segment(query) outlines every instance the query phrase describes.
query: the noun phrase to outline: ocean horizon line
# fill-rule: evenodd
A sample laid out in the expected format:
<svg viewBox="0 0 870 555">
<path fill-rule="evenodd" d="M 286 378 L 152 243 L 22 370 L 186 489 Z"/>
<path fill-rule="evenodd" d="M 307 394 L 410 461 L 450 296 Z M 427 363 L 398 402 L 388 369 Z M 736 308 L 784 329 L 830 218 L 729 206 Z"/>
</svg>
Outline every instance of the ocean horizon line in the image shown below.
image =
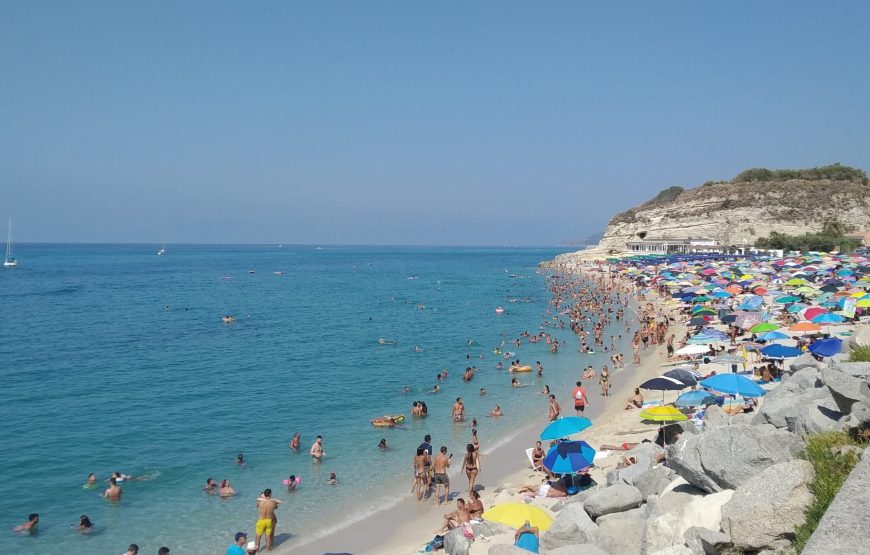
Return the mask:
<svg viewBox="0 0 870 555">
<path fill-rule="evenodd" d="M 165 242 L 166 245 L 189 247 L 204 246 L 210 247 L 223 246 L 237 247 L 242 246 L 283 248 L 287 247 L 336 248 L 356 248 L 360 247 L 369 248 L 438 248 L 477 249 L 481 248 L 504 249 L 571 249 L 582 250 L 590 245 L 504 245 L 482 244 L 455 245 L 449 244 L 399 244 L 377 243 L 287 243 L 271 242 L 265 243 L 259 242 L 241 242 L 237 243 L 229 242 Z M 15 246 L 42 246 L 147 246 L 162 245 L 164 242 L 101 242 L 79 241 L 16 241 Z"/>
</svg>

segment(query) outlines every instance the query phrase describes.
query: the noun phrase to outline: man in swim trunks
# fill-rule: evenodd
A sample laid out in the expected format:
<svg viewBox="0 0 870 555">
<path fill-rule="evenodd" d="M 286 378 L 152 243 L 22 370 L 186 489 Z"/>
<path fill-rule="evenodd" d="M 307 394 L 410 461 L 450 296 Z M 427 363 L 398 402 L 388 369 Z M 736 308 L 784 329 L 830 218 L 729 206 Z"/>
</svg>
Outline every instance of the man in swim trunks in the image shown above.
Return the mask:
<svg viewBox="0 0 870 555">
<path fill-rule="evenodd" d="M 452 411 L 453 417 L 453 422 L 461 422 L 465 420 L 465 408 L 463 403 L 461 397 L 457 397 Z"/>
<path fill-rule="evenodd" d="M 560 407 L 556 399 L 554 394 L 549 395 L 549 421 L 554 421 L 558 419 L 560 415 Z"/>
<path fill-rule="evenodd" d="M 322 458 L 325 454 L 322 447 L 322 436 L 318 435 L 315 441 L 310 450 L 310 453 L 314 462 L 320 462 Z"/>
<path fill-rule="evenodd" d="M 122 488 L 119 486 L 117 484 L 116 478 L 112 477 L 109 481 L 109 487 L 105 491 L 103 495 L 107 500 L 116 501 L 120 501 L 122 493 Z"/>
<path fill-rule="evenodd" d="M 457 510 L 444 515 L 444 525 L 440 529 L 436 531 L 436 534 L 442 534 L 447 531 L 455 528 L 470 521 L 470 513 L 466 507 L 464 499 L 460 498 L 457 501 Z"/>
<path fill-rule="evenodd" d="M 259 551 L 261 537 L 265 534 L 266 538 L 266 549 L 271 551 L 273 544 L 276 520 L 275 509 L 280 505 L 280 501 L 273 499 L 271 489 L 266 489 L 261 496 L 257 499 L 258 517 L 255 528 L 255 542 L 256 550 Z"/>
<path fill-rule="evenodd" d="M 584 411 L 588 403 L 588 397 L 585 389 L 582 385 L 582 382 L 578 381 L 572 392 L 572 396 L 574 399 L 574 404 L 577 415 L 581 417 L 584 415 Z"/>
<path fill-rule="evenodd" d="M 441 505 L 440 491 L 443 484 L 445 488 L 444 502 L 448 502 L 450 488 L 447 470 L 450 465 L 450 459 L 447 455 L 447 446 L 442 446 L 438 455 L 435 456 L 433 463 L 433 472 L 434 470 L 433 482 L 435 486 L 435 498 L 438 505 Z"/>
</svg>

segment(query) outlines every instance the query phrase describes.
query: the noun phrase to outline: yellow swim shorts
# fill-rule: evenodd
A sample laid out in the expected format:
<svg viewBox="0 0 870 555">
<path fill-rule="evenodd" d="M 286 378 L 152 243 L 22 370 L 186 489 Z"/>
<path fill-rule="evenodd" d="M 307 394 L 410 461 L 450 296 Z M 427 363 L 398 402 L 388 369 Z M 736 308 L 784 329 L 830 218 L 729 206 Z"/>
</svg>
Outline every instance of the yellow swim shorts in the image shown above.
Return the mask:
<svg viewBox="0 0 870 555">
<path fill-rule="evenodd" d="M 256 526 L 255 530 L 257 535 L 270 534 L 272 531 L 273 523 L 272 519 L 260 519 L 256 522 Z"/>
</svg>

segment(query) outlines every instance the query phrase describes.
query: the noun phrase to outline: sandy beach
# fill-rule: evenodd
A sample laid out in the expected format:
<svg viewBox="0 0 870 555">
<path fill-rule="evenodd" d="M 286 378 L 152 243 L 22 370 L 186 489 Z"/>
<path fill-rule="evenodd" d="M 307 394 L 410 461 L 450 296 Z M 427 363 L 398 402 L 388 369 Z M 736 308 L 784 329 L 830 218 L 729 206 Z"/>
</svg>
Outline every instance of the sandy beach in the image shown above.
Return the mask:
<svg viewBox="0 0 870 555">
<path fill-rule="evenodd" d="M 395 505 L 339 530 L 327 537 L 304 544 L 277 546 L 276 553 L 303 553 L 308 554 L 337 553 L 406 555 L 420 552 L 442 524 L 443 514 L 455 509 L 455 503 L 439 506 L 431 499 L 418 502 L 405 489 Z M 617 444 L 653 439 L 657 425 L 641 423 L 637 411 L 625 410 L 626 402 L 638 384 L 661 373 L 665 358 L 664 345 L 652 346 L 642 351 L 640 364 L 627 363 L 625 368 L 612 373 L 612 385 L 609 397 L 602 396 L 596 383 L 587 383 L 592 400 L 584 415 L 593 420 L 594 425 L 577 436 L 597 448 L 603 444 Z M 479 490 L 485 509 L 502 502 L 521 500 L 515 489 L 524 484 L 540 484 L 544 475 L 532 470 L 524 450 L 533 446 L 541 430 L 547 423 L 547 411 L 542 409 L 528 425 L 500 445 L 489 449 L 483 447 L 479 483 L 483 488 Z M 597 458 L 591 473 L 596 482 L 605 484 L 607 472 L 616 467 L 620 457 L 619 452 L 612 452 L 607 457 Z M 512 533 L 472 543 L 470 554 L 485 554 L 492 543 L 512 543 Z M 466 478 L 454 468 L 451 474 L 451 499 L 465 496 Z M 556 392 L 565 415 L 573 413 L 568 391 Z M 544 508 L 559 500 L 553 498 L 536 499 L 531 502 Z M 645 300 L 662 307 L 666 302 L 653 297 Z M 666 400 L 671 401 L 676 395 L 667 395 Z"/>
</svg>

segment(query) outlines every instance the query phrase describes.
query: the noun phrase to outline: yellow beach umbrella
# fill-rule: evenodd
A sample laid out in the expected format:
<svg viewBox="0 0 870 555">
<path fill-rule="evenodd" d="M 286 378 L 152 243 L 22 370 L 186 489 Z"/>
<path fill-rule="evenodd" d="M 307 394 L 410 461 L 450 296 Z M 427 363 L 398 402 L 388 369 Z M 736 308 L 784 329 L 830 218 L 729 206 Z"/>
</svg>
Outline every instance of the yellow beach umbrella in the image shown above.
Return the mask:
<svg viewBox="0 0 870 555">
<path fill-rule="evenodd" d="M 870 307 L 870 299 L 861 299 L 863 300 L 858 300 L 856 303 L 856 307 L 863 308 L 865 308 Z"/>
<path fill-rule="evenodd" d="M 514 528 L 518 528 L 528 521 L 532 527 L 536 527 L 542 532 L 547 530 L 551 525 L 553 521 L 552 517 L 547 513 L 541 509 L 535 506 L 522 503 L 504 503 L 491 508 L 482 515 L 483 519 L 504 524 Z"/>
<path fill-rule="evenodd" d="M 639 414 L 639 415 L 642 420 L 646 420 L 660 422 L 674 422 L 687 420 L 687 416 L 674 406 L 667 405 L 665 406 L 659 406 L 646 409 Z"/>
</svg>

